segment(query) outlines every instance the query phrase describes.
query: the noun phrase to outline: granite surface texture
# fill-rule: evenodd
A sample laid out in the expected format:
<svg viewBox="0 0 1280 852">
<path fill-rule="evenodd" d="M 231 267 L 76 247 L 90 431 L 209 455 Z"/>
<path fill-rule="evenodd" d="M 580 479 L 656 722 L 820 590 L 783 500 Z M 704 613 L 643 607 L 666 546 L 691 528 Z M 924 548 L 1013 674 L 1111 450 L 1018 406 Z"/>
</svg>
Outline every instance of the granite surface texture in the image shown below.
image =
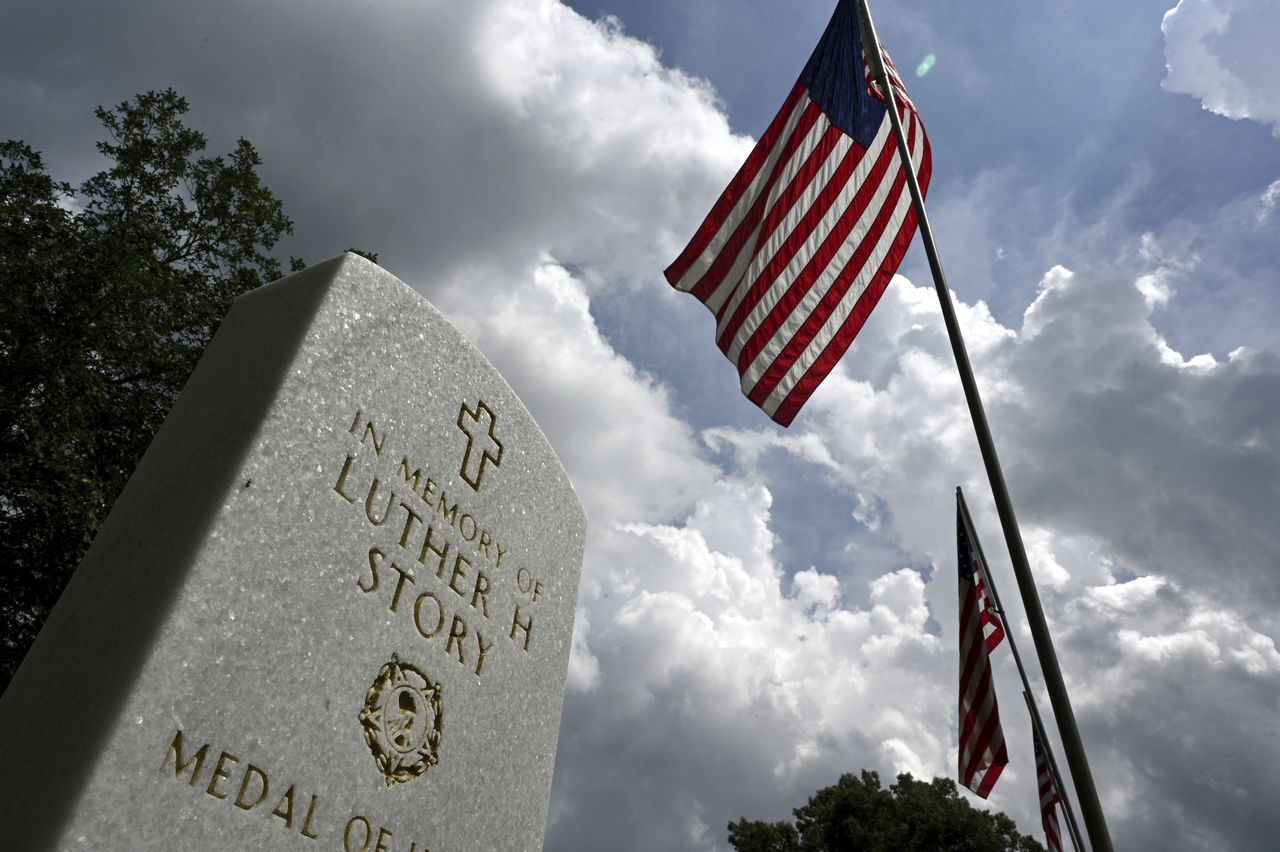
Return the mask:
<svg viewBox="0 0 1280 852">
<path fill-rule="evenodd" d="M 255 291 L 237 301 L 0 704 L 0 820 L 8 849 L 516 851 L 542 848 L 585 531 L 584 511 L 552 449 L 515 394 L 473 345 L 410 287 L 363 258 L 348 253 Z"/>
</svg>

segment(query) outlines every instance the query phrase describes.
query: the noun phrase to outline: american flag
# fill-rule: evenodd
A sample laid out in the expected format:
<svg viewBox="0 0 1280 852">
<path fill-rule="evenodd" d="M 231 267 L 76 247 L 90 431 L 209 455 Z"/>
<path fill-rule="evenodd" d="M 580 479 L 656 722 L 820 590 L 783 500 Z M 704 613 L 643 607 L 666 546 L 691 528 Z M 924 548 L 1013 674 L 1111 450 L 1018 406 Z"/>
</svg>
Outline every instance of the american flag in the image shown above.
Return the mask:
<svg viewBox="0 0 1280 852">
<path fill-rule="evenodd" d="M 1063 848 L 1058 820 L 1055 808 L 1059 801 L 1057 790 L 1047 759 L 1038 728 L 1033 723 L 1033 738 L 1043 827 L 1045 832 L 1047 845 L 1051 852 L 1063 852 Z"/>
<path fill-rule="evenodd" d="M 1008 761 L 1007 752 L 1000 721 L 989 656 L 1004 637 L 1004 630 L 986 595 L 978 569 L 980 556 L 973 533 L 969 528 L 959 502 L 957 508 L 957 527 L 959 575 L 959 778 L 962 784 L 985 799 Z"/>
<path fill-rule="evenodd" d="M 717 318 L 716 343 L 738 370 L 743 393 L 779 424 L 786 426 L 845 352 L 883 292 L 906 251 L 917 223 L 881 89 L 869 78 L 855 0 L 840 0 L 826 31 L 776 117 L 680 256 L 664 273 L 671 286 L 698 297 Z M 924 130 L 896 70 L 885 56 L 917 178 L 923 191 L 931 174 L 931 154 Z"/>
</svg>

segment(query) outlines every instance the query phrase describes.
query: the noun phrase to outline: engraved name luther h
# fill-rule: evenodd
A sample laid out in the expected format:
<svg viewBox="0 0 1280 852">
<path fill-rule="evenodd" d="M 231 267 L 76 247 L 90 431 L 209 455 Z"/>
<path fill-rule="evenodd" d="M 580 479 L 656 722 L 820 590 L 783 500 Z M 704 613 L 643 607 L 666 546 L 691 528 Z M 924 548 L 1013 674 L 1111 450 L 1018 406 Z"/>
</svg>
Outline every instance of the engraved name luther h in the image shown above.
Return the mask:
<svg viewBox="0 0 1280 852">
<path fill-rule="evenodd" d="M 487 465 L 500 466 L 504 447 L 495 435 L 496 416 L 483 400 L 479 400 L 474 411 L 464 402 L 460 408 L 457 421 L 458 428 L 468 437 L 460 470 L 460 476 L 474 491 L 479 491 Z"/>
</svg>

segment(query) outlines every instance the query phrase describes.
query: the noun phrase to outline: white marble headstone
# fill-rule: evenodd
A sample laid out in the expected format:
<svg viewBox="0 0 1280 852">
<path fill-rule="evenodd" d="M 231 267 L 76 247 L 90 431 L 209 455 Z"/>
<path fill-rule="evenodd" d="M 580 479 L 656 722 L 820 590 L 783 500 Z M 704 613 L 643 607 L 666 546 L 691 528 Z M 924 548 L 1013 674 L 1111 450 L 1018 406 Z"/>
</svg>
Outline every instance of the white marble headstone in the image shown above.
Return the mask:
<svg viewBox="0 0 1280 852">
<path fill-rule="evenodd" d="M 474 346 L 413 290 L 374 264 L 348 253 L 239 298 L 0 703 L 0 844 L 12 849 L 245 850 L 391 850 L 398 852 L 539 849 L 543 840 L 585 531 L 584 511 L 551 447 L 514 393 Z"/>
</svg>

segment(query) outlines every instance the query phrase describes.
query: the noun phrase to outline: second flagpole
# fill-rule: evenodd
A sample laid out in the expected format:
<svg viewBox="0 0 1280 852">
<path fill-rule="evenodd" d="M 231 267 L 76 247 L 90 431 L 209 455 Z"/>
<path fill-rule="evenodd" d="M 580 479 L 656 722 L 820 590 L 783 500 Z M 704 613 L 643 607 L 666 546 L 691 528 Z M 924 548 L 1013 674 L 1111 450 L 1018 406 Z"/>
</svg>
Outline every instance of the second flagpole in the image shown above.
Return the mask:
<svg viewBox="0 0 1280 852">
<path fill-rule="evenodd" d="M 1032 722 L 1038 732 L 1045 749 L 1046 757 L 1057 785 L 1073 844 L 1077 852 L 1084 852 L 1085 848 L 1081 840 L 1070 798 L 1067 794 L 1052 749 L 1046 736 L 1038 708 L 1032 697 L 1032 689 L 1011 627 L 1002 604 L 998 590 L 990 573 L 988 562 L 977 534 L 961 488 L 956 487 L 957 501 L 969 540 L 978 554 L 978 568 L 985 589 L 990 595 L 996 611 L 1004 628 L 1004 633 L 1021 679 Z"/>
<path fill-rule="evenodd" d="M 896 102 L 866 0 L 857 0 L 865 50 L 874 77 L 883 93 L 944 319 L 990 484 L 1039 661 L 1044 678 L 1093 852 L 1113 852 L 1113 848 L 1081 739 L 1026 555 L 1024 546 L 964 343 L 924 206 L 923 198 L 911 161 Z"/>
</svg>

